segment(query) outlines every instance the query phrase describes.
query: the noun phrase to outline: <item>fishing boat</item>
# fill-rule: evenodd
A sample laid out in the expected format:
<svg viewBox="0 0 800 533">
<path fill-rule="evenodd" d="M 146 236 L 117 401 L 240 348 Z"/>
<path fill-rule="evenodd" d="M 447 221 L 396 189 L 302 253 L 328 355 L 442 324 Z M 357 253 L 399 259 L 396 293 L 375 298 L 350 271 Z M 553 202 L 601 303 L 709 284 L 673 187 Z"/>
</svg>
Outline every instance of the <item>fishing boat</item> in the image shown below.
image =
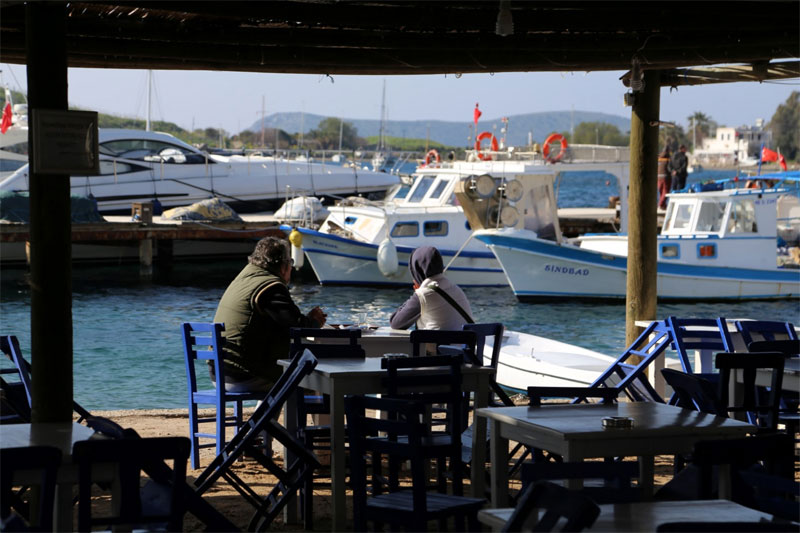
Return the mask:
<svg viewBox="0 0 800 533">
<path fill-rule="evenodd" d="M 335 163 L 328 164 L 260 155 L 222 155 L 205 153 L 167 133 L 122 129 L 99 129 L 100 174 L 96 176 L 71 176 L 71 195 L 93 197 L 101 214 L 130 214 L 132 202 L 150 202 L 165 207 L 185 206 L 213 197 L 218 197 L 239 213 L 274 211 L 290 196 L 305 194 L 330 199 L 356 195 L 382 195 L 386 190 L 399 182 L 397 176 L 363 169 L 347 168 Z M 0 182 L 0 191 L 25 192 L 29 187 L 29 168 L 25 165 Z"/>
<path fill-rule="evenodd" d="M 523 193 L 517 178 L 530 173 L 576 171 L 604 171 L 616 177 L 622 188 L 627 184 L 628 158 L 615 147 L 605 151 L 596 146 L 584 159 L 550 160 L 541 152 L 526 152 L 509 149 L 500 151 L 491 133 L 486 132 L 493 150 L 481 150 L 479 141 L 464 161 L 442 161 L 435 150 L 430 151 L 413 176 L 413 183 L 404 195 L 398 194 L 389 202 L 359 202 L 328 207 L 329 214 L 319 227 L 299 226 L 295 228 L 302 236 L 302 249 L 321 285 L 409 286 L 412 282 L 407 266 L 410 255 L 418 246 L 429 245 L 438 248 L 445 261 L 447 277 L 460 286 L 508 286 L 507 278 L 493 254 L 484 244 L 473 239 L 473 224 L 467 220 L 455 194 L 457 183 L 468 180 L 470 199 L 494 207 L 486 212 L 482 223 L 492 226 L 508 223 L 510 217 L 520 217 L 508 208 L 509 201 L 518 201 Z M 502 183 L 502 191 L 496 192 L 494 182 Z"/>
<path fill-rule="evenodd" d="M 784 226 L 798 216 L 798 190 L 796 185 L 800 172 L 784 172 L 760 178 L 772 178 L 779 182 L 770 188 L 729 188 L 740 183 L 730 179 L 727 184 L 705 185 L 669 195 L 663 227 L 657 241 L 657 295 L 660 300 L 735 300 L 797 298 L 800 294 L 800 266 L 797 255 L 788 251 L 787 242 L 777 248 L 779 219 Z M 530 213 L 498 228 L 483 226 L 475 233 L 476 239 L 486 244 L 499 260 L 517 298 L 523 300 L 575 298 L 624 301 L 626 294 L 627 236 L 623 234 L 586 235 L 572 240 L 562 239 L 554 206 L 552 175 L 542 174 L 521 179 L 525 193 L 513 207 L 519 212 Z M 485 206 L 471 200 L 466 182 L 462 184 L 457 194 L 470 221 L 479 225 Z M 794 182 L 794 187 L 780 186 Z M 496 180 L 495 189 L 503 185 Z"/>
</svg>

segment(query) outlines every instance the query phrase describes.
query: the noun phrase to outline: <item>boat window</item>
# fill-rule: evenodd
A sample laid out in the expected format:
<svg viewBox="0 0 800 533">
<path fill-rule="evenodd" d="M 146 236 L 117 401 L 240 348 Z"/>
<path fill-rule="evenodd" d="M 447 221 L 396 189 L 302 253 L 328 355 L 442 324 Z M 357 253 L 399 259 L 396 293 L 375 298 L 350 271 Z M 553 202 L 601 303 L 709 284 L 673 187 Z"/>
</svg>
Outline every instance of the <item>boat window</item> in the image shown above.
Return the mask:
<svg viewBox="0 0 800 533">
<path fill-rule="evenodd" d="M 437 184 L 430 196 L 431 199 L 438 199 L 448 184 L 450 180 L 442 179 Z"/>
<path fill-rule="evenodd" d="M 692 204 L 680 204 L 676 206 L 674 216 L 672 220 L 672 230 L 689 229 L 691 221 L 694 205 Z"/>
<path fill-rule="evenodd" d="M 108 160 L 100 160 L 100 175 L 116 175 L 145 170 L 149 170 L 148 168 L 123 162 Z"/>
<path fill-rule="evenodd" d="M 99 148 L 100 153 L 115 157 L 152 162 L 158 162 L 184 164 L 205 164 L 206 158 L 202 155 L 177 145 L 156 140 L 144 139 L 126 139 L 102 143 Z M 214 162 L 210 159 L 209 164 Z"/>
<path fill-rule="evenodd" d="M 348 225 L 353 224 L 356 222 L 357 218 L 358 217 L 348 216 L 347 216 L 344 221 L 345 224 Z"/>
<path fill-rule="evenodd" d="M 720 231 L 725 211 L 726 203 L 722 202 L 705 201 L 701 204 L 696 225 L 696 230 L 702 232 L 716 232 Z"/>
<path fill-rule="evenodd" d="M 660 254 L 661 258 L 666 259 L 680 259 L 680 247 L 676 244 L 662 244 L 660 247 Z"/>
<path fill-rule="evenodd" d="M 541 184 L 531 187 L 528 194 L 528 207 L 525 211 L 524 220 L 524 228 L 536 232 L 538 237 L 545 240 L 558 241 L 560 237 L 557 234 L 557 208 L 553 200 L 553 195 L 550 184 Z"/>
<path fill-rule="evenodd" d="M 408 202 L 420 202 L 425 196 L 434 181 L 433 177 L 426 176 L 419 179 L 411 194 L 410 199 L 409 197 Z"/>
<path fill-rule="evenodd" d="M 712 259 L 717 257 L 717 248 L 715 243 L 702 243 L 697 245 L 697 254 L 698 258 L 703 259 Z"/>
<path fill-rule="evenodd" d="M 755 209 L 753 200 L 742 200 L 732 204 L 727 227 L 727 233 L 754 233 L 758 231 L 755 219 Z"/>
<path fill-rule="evenodd" d="M 428 221 L 424 223 L 423 228 L 423 232 L 425 236 L 446 236 L 448 233 L 448 223 L 445 221 Z"/>
<path fill-rule="evenodd" d="M 418 236 L 419 232 L 418 222 L 397 222 L 394 226 L 391 232 L 391 237 L 414 237 Z"/>
</svg>

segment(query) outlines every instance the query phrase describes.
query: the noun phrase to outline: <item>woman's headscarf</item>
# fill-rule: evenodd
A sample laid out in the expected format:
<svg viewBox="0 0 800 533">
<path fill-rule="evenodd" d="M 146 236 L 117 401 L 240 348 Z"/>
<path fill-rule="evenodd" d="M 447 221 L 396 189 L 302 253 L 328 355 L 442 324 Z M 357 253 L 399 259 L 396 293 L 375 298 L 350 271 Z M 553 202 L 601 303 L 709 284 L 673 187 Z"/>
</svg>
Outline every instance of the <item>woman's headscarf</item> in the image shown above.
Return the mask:
<svg viewBox="0 0 800 533">
<path fill-rule="evenodd" d="M 409 270 L 414 281 L 419 284 L 429 277 L 442 273 L 444 269 L 442 257 L 437 248 L 430 246 L 423 246 L 413 251 L 409 261 Z"/>
</svg>

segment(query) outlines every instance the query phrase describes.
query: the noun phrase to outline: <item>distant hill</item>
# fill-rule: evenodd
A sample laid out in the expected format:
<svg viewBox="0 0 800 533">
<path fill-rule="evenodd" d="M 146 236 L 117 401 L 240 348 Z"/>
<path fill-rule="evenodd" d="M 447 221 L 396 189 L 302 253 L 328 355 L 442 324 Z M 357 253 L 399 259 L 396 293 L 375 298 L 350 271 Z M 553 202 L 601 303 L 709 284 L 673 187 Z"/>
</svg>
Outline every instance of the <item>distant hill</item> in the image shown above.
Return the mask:
<svg viewBox="0 0 800 533">
<path fill-rule="evenodd" d="M 616 126 L 623 134 L 630 130 L 630 118 L 610 114 L 586 111 L 552 111 L 508 116 L 509 124 L 508 144 L 518 146 L 528 144 L 528 132 L 532 132 L 533 141 L 541 143 L 550 133 L 568 131 L 573 123 L 575 127 L 582 122 L 604 122 Z M 425 139 L 430 131 L 429 139 L 450 146 L 466 146 L 471 132 L 472 122 L 424 121 L 426 120 L 408 121 L 388 120 L 385 135 L 393 137 Z M 273 114 L 264 117 L 264 128 L 278 128 L 290 133 L 299 133 L 302 121 L 304 133 L 316 128 L 319 123 L 327 117 L 319 115 L 289 112 Z M 380 120 L 344 119 L 356 128 L 360 137 L 378 136 L 380 128 Z M 500 137 L 501 121 L 499 117 L 491 119 L 480 119 L 478 126 L 479 131 L 492 131 L 496 124 L 495 134 Z M 258 119 L 248 129 L 254 132 L 260 132 L 262 120 Z"/>
</svg>

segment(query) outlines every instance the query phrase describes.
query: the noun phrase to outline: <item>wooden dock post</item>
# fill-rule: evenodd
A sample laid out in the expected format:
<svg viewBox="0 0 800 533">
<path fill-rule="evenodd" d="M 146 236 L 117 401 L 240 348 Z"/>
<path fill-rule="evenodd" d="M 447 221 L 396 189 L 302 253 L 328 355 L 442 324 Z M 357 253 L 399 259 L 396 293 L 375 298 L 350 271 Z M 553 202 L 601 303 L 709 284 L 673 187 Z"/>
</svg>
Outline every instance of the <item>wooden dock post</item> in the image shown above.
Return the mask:
<svg viewBox="0 0 800 533">
<path fill-rule="evenodd" d="M 628 346 L 644 331 L 635 325 L 635 320 L 655 320 L 657 310 L 657 177 L 658 131 L 660 100 L 660 72 L 655 70 L 644 71 L 645 86 L 643 92 L 636 93 L 631 115 L 629 208 L 626 295 L 626 345 Z"/>
<path fill-rule="evenodd" d="M 143 280 L 151 280 L 153 277 L 153 239 L 146 238 L 139 241 L 139 277 Z M 153 204 L 150 202 L 143 202 L 139 203 L 133 203 L 131 212 L 132 216 L 132 220 L 145 224 L 152 224 L 153 220 Z"/>
</svg>

